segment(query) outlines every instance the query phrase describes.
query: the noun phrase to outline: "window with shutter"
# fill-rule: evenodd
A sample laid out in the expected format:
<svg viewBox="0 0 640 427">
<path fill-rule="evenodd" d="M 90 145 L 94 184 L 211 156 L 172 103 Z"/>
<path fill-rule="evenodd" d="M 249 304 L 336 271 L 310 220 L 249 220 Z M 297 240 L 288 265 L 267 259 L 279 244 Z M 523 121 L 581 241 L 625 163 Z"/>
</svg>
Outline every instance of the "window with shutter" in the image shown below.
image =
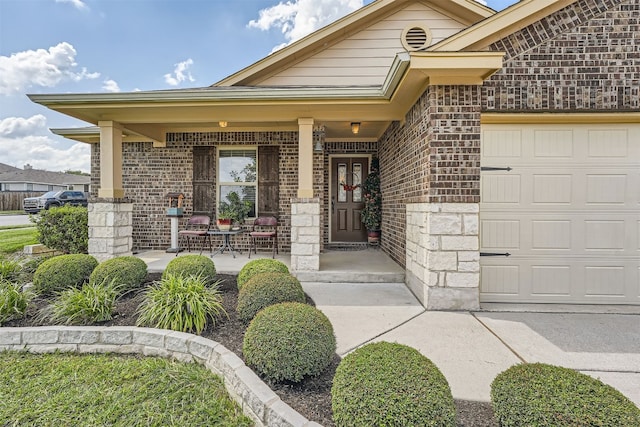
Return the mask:
<svg viewBox="0 0 640 427">
<path fill-rule="evenodd" d="M 194 163 L 193 176 L 194 214 L 217 215 L 216 207 L 220 200 L 226 200 L 226 196 L 234 190 L 242 200 L 249 200 L 253 204 L 248 217 L 253 218 L 259 216 L 279 216 L 279 148 L 275 146 L 260 146 L 256 147 L 218 147 L 217 166 L 213 147 L 194 147 L 193 159 Z M 217 185 L 217 200 L 213 195 Z"/>
</svg>

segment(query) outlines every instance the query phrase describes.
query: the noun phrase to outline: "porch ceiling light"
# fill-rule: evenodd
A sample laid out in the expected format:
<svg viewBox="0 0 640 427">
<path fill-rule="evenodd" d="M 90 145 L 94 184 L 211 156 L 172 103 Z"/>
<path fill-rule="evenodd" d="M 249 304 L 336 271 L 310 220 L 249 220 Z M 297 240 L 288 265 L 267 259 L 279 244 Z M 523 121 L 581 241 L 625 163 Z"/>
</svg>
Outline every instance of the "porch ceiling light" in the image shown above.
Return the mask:
<svg viewBox="0 0 640 427">
<path fill-rule="evenodd" d="M 351 130 L 353 134 L 358 134 L 360 129 L 360 122 L 352 122 L 351 125 Z"/>
<path fill-rule="evenodd" d="M 223 120 L 219 121 L 219 126 L 222 128 L 226 128 L 228 126 L 228 122 L 226 121 L 221 121 Z"/>
</svg>

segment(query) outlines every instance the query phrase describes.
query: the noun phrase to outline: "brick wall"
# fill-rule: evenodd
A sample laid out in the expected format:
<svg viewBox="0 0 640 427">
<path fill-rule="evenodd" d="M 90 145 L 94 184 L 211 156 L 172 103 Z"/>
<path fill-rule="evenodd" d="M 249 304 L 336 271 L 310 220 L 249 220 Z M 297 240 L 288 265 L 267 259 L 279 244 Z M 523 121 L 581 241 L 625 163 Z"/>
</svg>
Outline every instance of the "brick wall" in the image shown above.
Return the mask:
<svg viewBox="0 0 640 427">
<path fill-rule="evenodd" d="M 181 192 L 185 194 L 185 211 L 187 217 L 192 211 L 192 177 L 193 173 L 192 156 L 194 146 L 263 145 L 278 145 L 280 152 L 280 178 L 279 249 L 287 253 L 290 249 L 290 239 L 291 207 L 290 200 L 297 196 L 298 174 L 298 132 L 198 132 L 194 133 L 167 133 L 167 146 L 163 148 L 154 148 L 151 143 L 123 143 L 123 185 L 125 192 L 125 197 L 134 203 L 133 220 L 133 250 L 154 249 L 167 249 L 170 245 L 170 222 L 165 213 L 167 201 L 165 197 L 167 192 Z M 92 144 L 92 196 L 96 197 L 99 186 L 99 144 Z M 248 239 L 243 235 L 244 239 L 239 242 L 240 247 L 248 248 Z M 186 217 L 181 220 L 181 228 L 186 221 Z"/>
<path fill-rule="evenodd" d="M 490 46 L 491 50 L 507 52 L 503 69 L 490 78 L 483 87 L 483 111 L 582 111 L 639 110 L 640 106 L 640 25 L 640 3 L 636 0 L 580 0 L 538 22 L 506 37 Z"/>
<path fill-rule="evenodd" d="M 382 247 L 398 263 L 405 265 L 406 224 L 405 209 L 407 203 L 478 203 L 480 194 L 479 180 L 480 166 L 480 86 L 430 86 L 406 116 L 404 127 L 397 123 L 392 124 L 380 140 L 379 153 L 381 164 L 381 181 L 383 201 Z"/>
</svg>

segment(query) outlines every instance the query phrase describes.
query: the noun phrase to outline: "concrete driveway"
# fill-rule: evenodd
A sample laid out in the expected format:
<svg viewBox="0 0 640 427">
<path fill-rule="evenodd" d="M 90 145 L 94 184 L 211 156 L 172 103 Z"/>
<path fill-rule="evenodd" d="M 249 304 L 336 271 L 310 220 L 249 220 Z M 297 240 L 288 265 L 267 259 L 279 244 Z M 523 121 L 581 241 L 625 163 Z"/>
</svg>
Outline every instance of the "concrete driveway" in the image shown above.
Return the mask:
<svg viewBox="0 0 640 427">
<path fill-rule="evenodd" d="M 29 215 L 0 215 L 0 226 L 19 225 L 33 225 L 29 219 Z"/>
<path fill-rule="evenodd" d="M 637 310 L 630 310 L 610 308 L 606 313 L 507 312 L 426 312 L 403 283 L 302 283 L 305 290 L 332 322 L 336 334 L 339 354 L 344 355 L 367 342 L 378 341 L 398 342 L 415 348 L 428 357 L 439 367 L 449 382 L 454 398 L 478 401 L 490 401 L 490 385 L 496 375 L 513 365 L 526 362 L 540 362 L 572 368 L 593 376 L 618 389 L 640 407 L 640 315 Z"/>
</svg>

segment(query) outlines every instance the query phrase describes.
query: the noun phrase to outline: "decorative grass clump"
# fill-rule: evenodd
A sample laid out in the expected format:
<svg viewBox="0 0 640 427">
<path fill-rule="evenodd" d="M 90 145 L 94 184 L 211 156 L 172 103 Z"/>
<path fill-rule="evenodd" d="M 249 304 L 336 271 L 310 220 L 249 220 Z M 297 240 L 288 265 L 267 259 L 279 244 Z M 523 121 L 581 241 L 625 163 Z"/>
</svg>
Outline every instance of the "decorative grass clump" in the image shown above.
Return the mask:
<svg viewBox="0 0 640 427">
<path fill-rule="evenodd" d="M 242 414 L 242 410 L 228 395 L 220 378 L 199 364 L 178 362 L 156 357 L 97 355 L 80 355 L 64 353 L 38 354 L 2 352 L 0 356 L 0 395 L 2 399 L 0 406 L 0 424 L 15 426 L 195 426 L 245 427 L 254 426 L 253 422 Z"/>
<path fill-rule="evenodd" d="M 66 289 L 56 297 L 52 304 L 46 307 L 41 314 L 41 317 L 49 319 L 53 323 L 57 324 L 76 325 L 86 325 L 98 322 L 106 321 L 111 319 L 114 311 L 116 299 L 119 293 L 118 286 L 113 282 L 89 283 L 83 285 L 81 289 L 75 288 Z"/>
<path fill-rule="evenodd" d="M 571 369 L 539 363 L 516 365 L 499 374 L 491 384 L 491 397 L 496 419 L 502 427 L 519 426 L 552 426 L 556 427 L 571 426 L 640 426 L 640 409 L 618 391 L 596 379 Z"/>
<path fill-rule="evenodd" d="M 14 319 L 22 317 L 26 311 L 28 305 L 33 296 L 32 292 L 22 292 L 20 284 L 14 283 L 0 279 L 0 325 L 5 322 Z"/>
<path fill-rule="evenodd" d="M 0 281 L 3 280 L 14 282 L 18 280 L 23 267 L 21 265 L 18 261 L 8 259 L 0 258 Z"/>
<path fill-rule="evenodd" d="M 101 263 L 95 268 L 90 277 L 90 283 L 94 284 L 105 283 L 114 283 L 122 293 L 138 289 L 147 277 L 147 266 L 145 262 L 138 258 L 131 256 L 122 256 L 107 260 Z"/>
<path fill-rule="evenodd" d="M 218 287 L 219 281 L 207 287 L 204 279 L 198 276 L 189 275 L 185 276 L 168 274 L 163 276 L 161 281 L 154 284 L 145 292 L 144 299 L 138 308 L 138 314 L 137 325 L 188 332 L 193 332 L 200 334 L 206 326 L 209 319 L 214 326 L 218 316 L 226 314 L 222 304 L 222 297 Z"/>
<path fill-rule="evenodd" d="M 237 310 L 239 319 L 244 322 L 250 322 L 258 312 L 266 307 L 279 303 L 286 302 L 297 302 L 304 303 L 306 300 L 305 294 L 299 281 L 294 277 L 287 273 L 261 273 L 254 276 L 240 289 L 238 297 Z"/>
<path fill-rule="evenodd" d="M 87 282 L 92 272 L 98 264 L 98 261 L 92 256 L 84 254 L 71 254 L 53 257 L 41 263 L 34 274 L 33 280 L 34 290 L 40 295 L 47 296 L 59 293 L 69 288 L 78 287 Z"/>
<path fill-rule="evenodd" d="M 209 257 L 201 255 L 185 255 L 173 259 L 168 264 L 163 273 L 162 277 L 163 279 L 171 275 L 175 276 L 179 275 L 184 276 L 198 276 L 208 284 L 212 284 L 215 280 L 216 270 L 214 262 Z"/>
<path fill-rule="evenodd" d="M 258 259 L 247 262 L 240 271 L 237 277 L 237 283 L 239 291 L 250 278 L 257 274 L 268 272 L 272 272 L 289 273 L 288 267 L 280 261 L 273 259 Z"/>
<path fill-rule="evenodd" d="M 447 380 L 435 364 L 416 350 L 404 345 L 386 342 L 380 342 L 366 345 L 344 357 L 336 371 L 331 392 L 332 400 L 333 418 L 337 426 L 455 426 L 455 405 Z"/>
<path fill-rule="evenodd" d="M 242 350 L 247 364 L 255 369 L 267 379 L 277 382 L 298 382 L 307 377 L 315 376 L 321 373 L 330 365 L 336 351 L 336 342 L 332 326 L 326 316 L 316 308 L 309 305 L 295 302 L 289 302 L 269 306 L 258 313 L 250 323 L 245 333 Z"/>
</svg>

